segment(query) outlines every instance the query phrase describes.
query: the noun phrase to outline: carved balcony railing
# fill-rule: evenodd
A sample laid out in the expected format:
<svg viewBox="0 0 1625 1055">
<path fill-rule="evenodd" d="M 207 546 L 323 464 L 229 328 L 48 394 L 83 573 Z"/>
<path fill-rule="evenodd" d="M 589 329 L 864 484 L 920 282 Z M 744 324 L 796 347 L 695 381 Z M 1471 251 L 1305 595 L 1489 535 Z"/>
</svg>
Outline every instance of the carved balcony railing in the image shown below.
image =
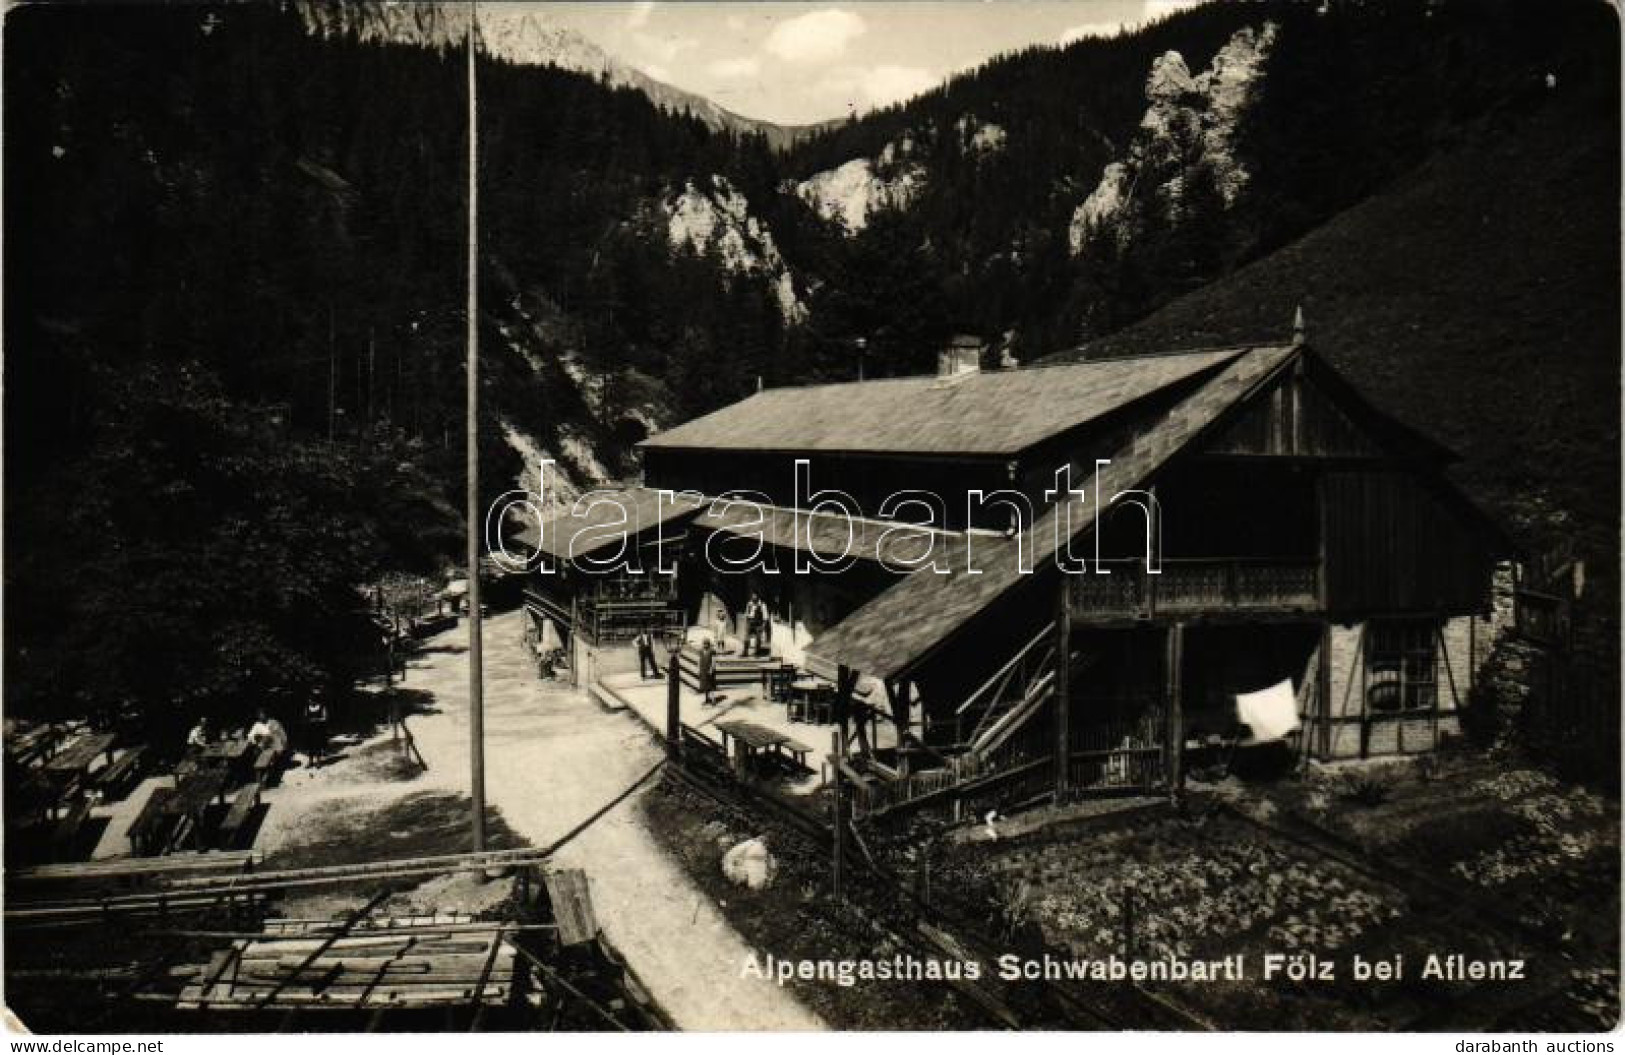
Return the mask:
<svg viewBox="0 0 1625 1055">
<path fill-rule="evenodd" d="M 1100 574 L 1093 569 L 1069 577 L 1073 617 L 1083 622 L 1120 619 L 1153 619 L 1159 616 L 1197 616 L 1208 614 L 1319 611 L 1322 606 L 1319 562 L 1314 560 L 1244 559 L 1163 560 L 1159 574 L 1149 574 L 1141 561 L 1108 562 L 1109 574 Z"/>
</svg>

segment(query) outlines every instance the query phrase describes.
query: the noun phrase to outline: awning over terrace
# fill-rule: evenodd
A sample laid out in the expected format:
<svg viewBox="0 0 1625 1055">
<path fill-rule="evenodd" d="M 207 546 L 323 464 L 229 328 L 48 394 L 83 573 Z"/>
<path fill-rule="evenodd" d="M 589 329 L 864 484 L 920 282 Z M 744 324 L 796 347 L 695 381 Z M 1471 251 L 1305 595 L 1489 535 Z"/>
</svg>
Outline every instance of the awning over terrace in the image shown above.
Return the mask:
<svg viewBox="0 0 1625 1055">
<path fill-rule="evenodd" d="M 886 562 L 901 572 L 928 558 L 948 567 L 964 569 L 967 535 L 962 532 L 934 530 L 897 522 L 845 516 L 834 513 L 808 512 L 740 500 L 719 500 L 693 520 L 697 526 L 734 535 L 742 540 L 760 540 L 768 546 L 813 553 L 825 560 L 836 560 L 845 555 L 874 563 Z M 1005 545 L 1001 538 L 977 536 L 972 544 L 975 548 Z"/>
<path fill-rule="evenodd" d="M 592 555 L 612 549 L 657 527 L 693 517 L 705 504 L 705 500 L 692 495 L 636 487 L 624 490 L 593 492 L 537 525 L 529 523 L 516 534 L 515 540 L 525 546 L 563 560 Z"/>
</svg>

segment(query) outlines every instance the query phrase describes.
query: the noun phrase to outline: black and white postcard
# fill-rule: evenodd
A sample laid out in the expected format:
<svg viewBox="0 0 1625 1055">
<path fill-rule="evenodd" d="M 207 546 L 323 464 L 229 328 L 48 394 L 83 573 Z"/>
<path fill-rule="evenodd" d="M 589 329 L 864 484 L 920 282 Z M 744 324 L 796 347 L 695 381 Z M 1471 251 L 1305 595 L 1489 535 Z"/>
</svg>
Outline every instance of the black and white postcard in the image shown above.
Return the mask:
<svg viewBox="0 0 1625 1055">
<path fill-rule="evenodd" d="M 191 1034 L 533 1033 L 1048 1030 L 1054 1032 L 1408 1034 L 1407 1050 L 1608 1052 L 1620 1017 L 1620 10 L 1606 0 L 848 0 L 662 3 L 326 0 L 11 2 L 4 10 L 4 1001 L 11 1031 L 157 1043 Z"/>
</svg>

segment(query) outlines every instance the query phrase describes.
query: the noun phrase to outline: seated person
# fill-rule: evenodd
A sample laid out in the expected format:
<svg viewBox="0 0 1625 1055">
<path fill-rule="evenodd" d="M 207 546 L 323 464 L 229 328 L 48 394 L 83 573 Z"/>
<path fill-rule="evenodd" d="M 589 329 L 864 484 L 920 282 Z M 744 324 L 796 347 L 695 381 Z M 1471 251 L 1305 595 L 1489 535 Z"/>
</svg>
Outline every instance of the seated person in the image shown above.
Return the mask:
<svg viewBox="0 0 1625 1055">
<path fill-rule="evenodd" d="M 279 720 L 270 717 L 263 708 L 256 711 L 256 721 L 249 729 L 248 738 L 259 752 L 271 749 L 280 754 L 286 752 L 288 745 L 288 736 L 284 726 Z"/>
<path fill-rule="evenodd" d="M 208 747 L 212 741 L 209 722 L 207 718 L 200 718 L 189 733 L 187 737 L 186 744 L 189 753 L 196 753 Z"/>
<path fill-rule="evenodd" d="M 271 735 L 266 712 L 262 709 L 257 709 L 255 721 L 248 731 L 247 737 L 256 749 L 263 750 L 271 746 Z"/>
</svg>

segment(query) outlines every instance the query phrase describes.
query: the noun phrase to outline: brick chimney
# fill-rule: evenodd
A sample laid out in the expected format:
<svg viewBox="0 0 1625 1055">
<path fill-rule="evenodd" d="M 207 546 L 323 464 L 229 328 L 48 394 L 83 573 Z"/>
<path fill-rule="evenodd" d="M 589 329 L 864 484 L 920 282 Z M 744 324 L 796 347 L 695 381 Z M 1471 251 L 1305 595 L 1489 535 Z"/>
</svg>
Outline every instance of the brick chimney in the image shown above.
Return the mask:
<svg viewBox="0 0 1625 1055">
<path fill-rule="evenodd" d="M 981 368 L 982 342 L 978 337 L 967 335 L 959 335 L 952 338 L 945 349 L 939 351 L 937 376 L 943 378 L 979 373 Z"/>
</svg>

